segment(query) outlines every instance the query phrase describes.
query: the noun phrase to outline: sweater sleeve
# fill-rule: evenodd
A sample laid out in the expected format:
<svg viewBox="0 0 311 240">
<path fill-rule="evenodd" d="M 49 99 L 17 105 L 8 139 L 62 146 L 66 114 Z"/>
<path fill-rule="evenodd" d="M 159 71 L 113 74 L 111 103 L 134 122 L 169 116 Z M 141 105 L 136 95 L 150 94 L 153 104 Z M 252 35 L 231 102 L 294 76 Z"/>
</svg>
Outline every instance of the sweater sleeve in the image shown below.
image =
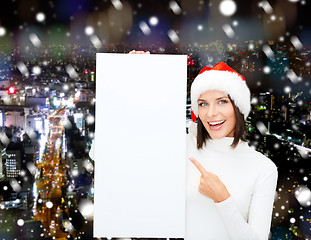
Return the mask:
<svg viewBox="0 0 311 240">
<path fill-rule="evenodd" d="M 95 139 L 93 139 L 91 147 L 89 152 L 89 156 L 94 162 L 95 158 Z"/>
<path fill-rule="evenodd" d="M 236 205 L 232 196 L 220 203 L 215 203 L 215 206 L 219 213 L 230 235 L 232 240 L 267 240 L 270 232 L 272 214 L 274 198 L 277 181 L 277 168 L 273 163 L 268 166 L 263 168 L 257 180 L 255 188 L 252 197 L 249 210 L 248 221 L 243 218 Z"/>
</svg>

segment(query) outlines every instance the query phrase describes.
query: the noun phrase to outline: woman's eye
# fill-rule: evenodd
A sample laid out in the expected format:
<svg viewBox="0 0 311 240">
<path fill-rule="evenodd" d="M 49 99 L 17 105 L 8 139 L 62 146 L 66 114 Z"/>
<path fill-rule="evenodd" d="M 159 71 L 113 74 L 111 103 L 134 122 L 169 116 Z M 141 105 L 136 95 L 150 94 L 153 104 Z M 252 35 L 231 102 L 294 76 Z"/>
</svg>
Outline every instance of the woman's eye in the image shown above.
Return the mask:
<svg viewBox="0 0 311 240">
<path fill-rule="evenodd" d="M 220 100 L 219 103 L 221 104 L 225 104 L 229 102 L 226 100 Z"/>
<path fill-rule="evenodd" d="M 209 105 L 206 103 L 199 103 L 199 106 L 203 107 Z"/>
</svg>

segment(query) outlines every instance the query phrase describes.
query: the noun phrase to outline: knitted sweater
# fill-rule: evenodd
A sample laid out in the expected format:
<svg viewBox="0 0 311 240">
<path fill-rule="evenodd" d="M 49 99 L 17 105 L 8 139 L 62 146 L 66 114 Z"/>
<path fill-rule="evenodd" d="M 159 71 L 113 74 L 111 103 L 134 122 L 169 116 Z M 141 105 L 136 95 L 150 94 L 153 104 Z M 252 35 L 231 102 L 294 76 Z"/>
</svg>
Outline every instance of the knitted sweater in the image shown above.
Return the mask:
<svg viewBox="0 0 311 240">
<path fill-rule="evenodd" d="M 267 240 L 270 230 L 273 205 L 277 180 L 277 169 L 274 163 L 268 158 L 253 149 L 245 142 L 240 142 L 234 149 L 230 146 L 234 138 L 227 137 L 220 139 L 208 140 L 204 148 L 199 150 L 196 148 L 196 137 L 191 133 L 187 135 L 187 181 L 186 186 L 187 190 L 186 203 L 186 235 L 185 240 Z M 198 192 L 198 188 L 200 181 L 201 174 L 189 159 L 189 157 L 193 157 L 201 163 L 206 170 L 216 174 L 225 185 L 231 196 L 223 202 L 217 203 Z"/>
</svg>

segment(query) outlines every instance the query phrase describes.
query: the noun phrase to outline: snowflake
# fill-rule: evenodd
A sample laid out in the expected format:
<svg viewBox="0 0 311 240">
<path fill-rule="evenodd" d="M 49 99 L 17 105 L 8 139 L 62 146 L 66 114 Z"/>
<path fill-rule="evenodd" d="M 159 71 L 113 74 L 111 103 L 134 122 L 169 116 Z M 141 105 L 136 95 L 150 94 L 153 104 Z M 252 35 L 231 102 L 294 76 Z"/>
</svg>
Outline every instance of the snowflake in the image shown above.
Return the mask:
<svg viewBox="0 0 311 240">
<path fill-rule="evenodd" d="M 225 16 L 231 16 L 235 13 L 237 8 L 236 3 L 232 0 L 224 0 L 220 3 L 219 8 L 220 12 Z"/>
<path fill-rule="evenodd" d="M 153 16 L 149 18 L 149 23 L 151 26 L 155 26 L 159 23 L 159 19 L 155 16 Z"/>
<path fill-rule="evenodd" d="M 89 36 L 93 34 L 94 32 L 94 28 L 91 26 L 87 26 L 85 29 L 85 34 Z"/>
<path fill-rule="evenodd" d="M 139 26 L 142 32 L 146 35 L 150 35 L 151 34 L 151 30 L 147 24 L 146 22 L 142 21 L 139 23 Z"/>
<path fill-rule="evenodd" d="M 168 32 L 168 36 L 171 40 L 173 43 L 178 43 L 180 40 L 179 36 L 177 34 L 174 30 L 169 30 Z"/>
<path fill-rule="evenodd" d="M 17 224 L 19 226 L 23 226 L 24 224 L 24 220 L 22 219 L 18 219 Z"/>
<path fill-rule="evenodd" d="M 29 39 L 34 46 L 38 48 L 39 47 L 42 45 L 41 41 L 38 36 L 34 33 L 32 33 L 29 35 Z"/>
<path fill-rule="evenodd" d="M 175 14 L 177 15 L 181 13 L 181 9 L 176 1 L 170 1 L 169 6 L 174 13 Z"/>
<path fill-rule="evenodd" d="M 44 13 L 40 12 L 36 14 L 36 20 L 39 22 L 43 22 L 44 21 L 46 17 Z"/>
<path fill-rule="evenodd" d="M 40 75 L 41 73 L 41 68 L 39 66 L 35 66 L 32 68 L 32 72 L 36 75 Z"/>
<path fill-rule="evenodd" d="M 6 29 L 4 27 L 0 27 L 0 37 L 4 36 L 6 33 Z"/>
</svg>

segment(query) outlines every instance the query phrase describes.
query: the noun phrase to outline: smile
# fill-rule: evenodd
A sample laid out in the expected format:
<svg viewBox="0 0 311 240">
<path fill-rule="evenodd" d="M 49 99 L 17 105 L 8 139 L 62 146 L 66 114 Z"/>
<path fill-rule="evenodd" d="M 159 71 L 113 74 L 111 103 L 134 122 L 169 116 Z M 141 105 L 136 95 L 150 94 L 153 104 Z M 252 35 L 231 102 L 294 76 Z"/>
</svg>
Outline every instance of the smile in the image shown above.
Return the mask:
<svg viewBox="0 0 311 240">
<path fill-rule="evenodd" d="M 224 120 L 222 121 L 213 122 L 209 122 L 207 123 L 211 126 L 214 126 L 222 124 L 226 121 Z"/>
</svg>

